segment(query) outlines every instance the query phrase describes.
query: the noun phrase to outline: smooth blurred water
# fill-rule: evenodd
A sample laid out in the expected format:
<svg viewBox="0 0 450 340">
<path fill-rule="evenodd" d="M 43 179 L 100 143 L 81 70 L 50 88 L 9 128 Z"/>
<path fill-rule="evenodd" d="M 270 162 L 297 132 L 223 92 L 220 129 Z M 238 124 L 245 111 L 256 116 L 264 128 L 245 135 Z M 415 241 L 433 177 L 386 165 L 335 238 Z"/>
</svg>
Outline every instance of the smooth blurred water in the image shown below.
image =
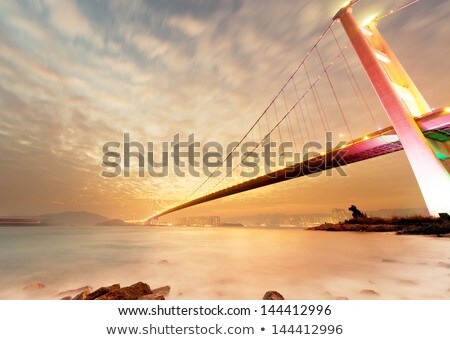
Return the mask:
<svg viewBox="0 0 450 340">
<path fill-rule="evenodd" d="M 58 292 L 89 285 L 95 288 L 116 283 L 127 285 L 140 281 L 147 282 L 152 288 L 169 284 L 173 289 L 168 299 L 261 299 L 267 290 L 277 290 L 288 299 L 323 299 L 335 297 L 347 297 L 351 299 L 450 299 L 450 239 L 419 236 L 402 236 L 378 233 L 340 233 L 309 231 L 293 228 L 204 228 L 182 227 L 1 227 L 0 232 L 0 299 L 54 298 Z M 24 292 L 23 287 L 30 282 L 44 282 L 47 288 L 39 294 Z M 380 296 L 362 294 L 363 288 L 377 291 Z M 164 259 L 169 263 L 158 263 Z"/>
</svg>

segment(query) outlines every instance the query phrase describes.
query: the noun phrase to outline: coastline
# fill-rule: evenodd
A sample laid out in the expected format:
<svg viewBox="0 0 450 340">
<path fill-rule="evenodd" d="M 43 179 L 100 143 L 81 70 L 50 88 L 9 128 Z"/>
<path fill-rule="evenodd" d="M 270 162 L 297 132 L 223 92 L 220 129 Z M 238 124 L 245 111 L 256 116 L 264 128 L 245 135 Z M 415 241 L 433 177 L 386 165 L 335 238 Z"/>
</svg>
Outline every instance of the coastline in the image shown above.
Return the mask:
<svg viewBox="0 0 450 340">
<path fill-rule="evenodd" d="M 450 237 L 450 220 L 442 218 L 420 217 L 414 217 L 412 218 L 393 218 L 389 219 L 373 218 L 363 218 L 347 220 L 343 222 L 335 223 L 327 223 L 314 227 L 305 228 L 306 230 L 315 231 L 348 232 L 375 232 L 394 233 L 398 235 L 424 235 L 440 237 Z"/>
</svg>

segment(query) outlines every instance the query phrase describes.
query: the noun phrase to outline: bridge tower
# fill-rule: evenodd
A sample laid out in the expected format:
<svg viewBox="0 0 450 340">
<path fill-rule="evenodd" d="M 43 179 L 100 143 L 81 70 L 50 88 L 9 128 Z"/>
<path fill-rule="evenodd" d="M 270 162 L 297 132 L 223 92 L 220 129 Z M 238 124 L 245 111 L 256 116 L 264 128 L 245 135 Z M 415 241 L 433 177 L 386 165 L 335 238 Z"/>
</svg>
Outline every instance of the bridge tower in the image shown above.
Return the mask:
<svg viewBox="0 0 450 340">
<path fill-rule="evenodd" d="M 429 113 L 431 109 L 391 49 L 378 30 L 375 20 L 362 28 L 352 15 L 352 7 L 350 5 L 341 9 L 336 15 L 334 19 L 340 21 L 368 76 L 401 142 L 420 188 L 430 214 L 435 216 L 441 213 L 450 212 L 450 201 L 448 197 L 450 190 L 450 175 L 442 162 L 438 158 L 416 122 L 414 118 Z"/>
</svg>

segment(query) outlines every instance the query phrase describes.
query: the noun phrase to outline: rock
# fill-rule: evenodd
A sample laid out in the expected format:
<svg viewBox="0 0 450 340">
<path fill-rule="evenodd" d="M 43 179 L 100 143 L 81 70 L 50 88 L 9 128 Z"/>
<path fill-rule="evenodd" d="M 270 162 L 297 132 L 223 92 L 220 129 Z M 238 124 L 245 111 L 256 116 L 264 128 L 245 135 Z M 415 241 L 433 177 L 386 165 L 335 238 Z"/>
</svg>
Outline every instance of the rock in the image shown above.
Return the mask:
<svg viewBox="0 0 450 340">
<path fill-rule="evenodd" d="M 102 287 L 89 294 L 86 296 L 85 300 L 94 300 L 104 295 L 109 293 L 120 289 L 120 285 L 118 284 L 114 284 L 114 285 L 107 287 Z"/>
<path fill-rule="evenodd" d="M 91 293 L 93 289 L 91 286 L 85 286 L 77 289 L 69 290 L 64 291 L 57 294 L 56 297 L 66 296 L 70 295 L 71 296 L 76 296 L 84 292 L 87 292 L 87 294 Z"/>
<path fill-rule="evenodd" d="M 170 263 L 166 260 L 162 260 L 157 263 L 159 264 L 168 264 Z"/>
<path fill-rule="evenodd" d="M 360 293 L 366 295 L 378 296 L 381 295 L 377 292 L 373 290 L 368 289 L 364 289 L 360 291 Z"/>
<path fill-rule="evenodd" d="M 22 289 L 27 290 L 36 290 L 43 289 L 45 288 L 45 284 L 39 282 L 35 282 L 27 285 Z"/>
<path fill-rule="evenodd" d="M 96 298 L 96 300 L 137 300 L 140 296 L 148 295 L 153 293 L 151 289 L 148 284 L 142 282 L 138 282 L 130 286 L 119 289 L 113 290 Z"/>
<path fill-rule="evenodd" d="M 279 293 L 276 291 L 270 291 L 266 292 L 263 298 L 263 300 L 285 300 L 283 296 Z"/>
<path fill-rule="evenodd" d="M 165 297 L 163 295 L 159 294 L 147 294 L 149 295 L 145 295 L 138 298 L 138 300 L 165 300 Z"/>
<path fill-rule="evenodd" d="M 398 279 L 398 282 L 406 285 L 418 285 L 418 282 L 412 280 L 404 279 Z"/>
<path fill-rule="evenodd" d="M 394 263 L 398 262 L 397 260 L 393 259 L 382 259 L 382 262 L 387 263 Z"/>
<path fill-rule="evenodd" d="M 89 298 L 87 298 L 89 294 L 87 291 L 84 291 L 74 297 L 73 300 L 86 300 Z"/>
<path fill-rule="evenodd" d="M 159 294 L 165 296 L 169 294 L 170 293 L 171 287 L 169 286 L 162 286 L 164 287 L 155 288 L 157 289 L 152 289 L 153 294 Z"/>
<path fill-rule="evenodd" d="M 73 298 L 70 296 L 66 296 L 61 299 L 62 300 L 70 300 Z"/>
<path fill-rule="evenodd" d="M 329 300 L 334 299 L 334 295 L 329 292 L 330 291 L 326 291 L 322 293 L 324 294 L 323 295 L 325 299 Z"/>
<path fill-rule="evenodd" d="M 438 266 L 443 267 L 449 269 L 450 269 L 450 263 L 442 262 L 443 261 L 439 262 L 438 261 Z"/>
<path fill-rule="evenodd" d="M 347 297 L 337 297 L 334 299 L 339 300 L 349 300 L 349 298 Z"/>
</svg>

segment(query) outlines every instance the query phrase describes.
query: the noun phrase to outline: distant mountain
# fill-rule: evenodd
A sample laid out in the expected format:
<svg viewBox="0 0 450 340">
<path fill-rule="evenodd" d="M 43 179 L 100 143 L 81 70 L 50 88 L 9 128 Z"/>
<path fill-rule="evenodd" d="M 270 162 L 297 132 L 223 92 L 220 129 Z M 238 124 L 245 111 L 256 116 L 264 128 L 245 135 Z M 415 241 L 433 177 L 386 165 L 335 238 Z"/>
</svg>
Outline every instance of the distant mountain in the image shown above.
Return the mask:
<svg viewBox="0 0 450 340">
<path fill-rule="evenodd" d="M 51 214 L 45 214 L 40 216 L 43 223 L 49 225 L 74 226 L 94 226 L 100 223 L 108 221 L 110 219 L 104 216 L 97 214 L 85 211 L 68 211 L 66 212 L 57 213 Z"/>
</svg>

